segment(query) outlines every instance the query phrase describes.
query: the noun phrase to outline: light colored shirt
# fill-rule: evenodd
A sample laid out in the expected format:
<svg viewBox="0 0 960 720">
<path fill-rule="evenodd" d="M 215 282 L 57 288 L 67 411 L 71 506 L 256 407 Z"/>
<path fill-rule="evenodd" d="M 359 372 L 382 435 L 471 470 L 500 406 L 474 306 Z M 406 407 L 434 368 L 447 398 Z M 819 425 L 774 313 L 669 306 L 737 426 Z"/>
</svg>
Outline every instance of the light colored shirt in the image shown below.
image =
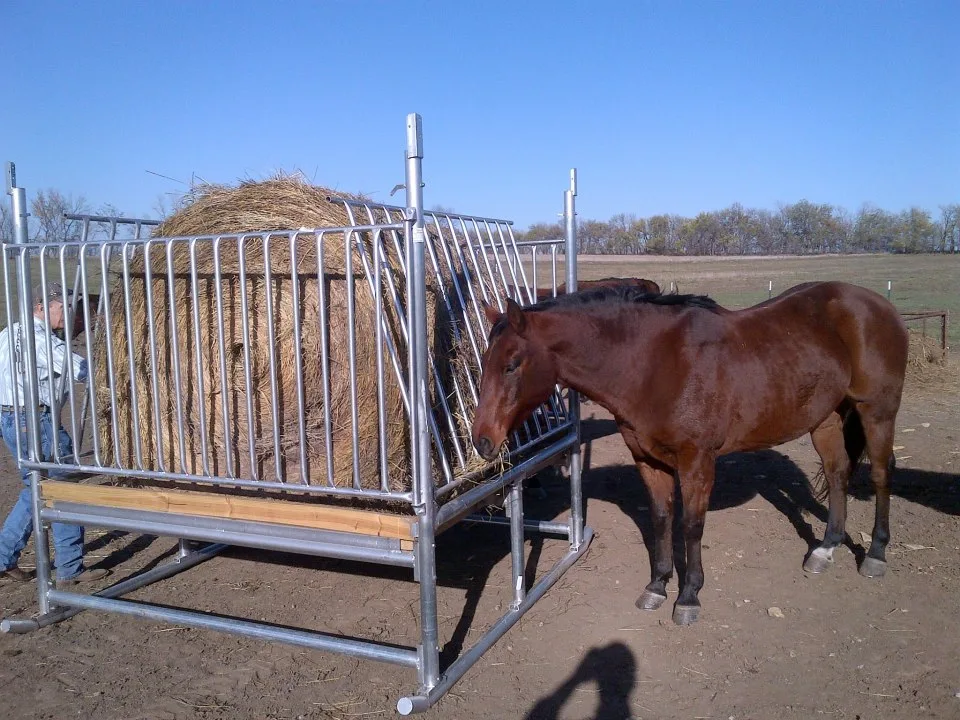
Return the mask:
<svg viewBox="0 0 960 720">
<path fill-rule="evenodd" d="M 39 404 L 48 406 L 52 405 L 51 397 L 60 386 L 67 355 L 71 358 L 74 380 L 83 382 L 87 377 L 87 362 L 83 357 L 68 350 L 66 343 L 49 330 L 41 318 L 33 318 L 34 326 L 37 372 L 39 387 Z M 16 322 L 0 332 L 0 405 L 10 406 L 16 403 L 23 407 L 27 399 L 24 385 L 25 375 L 25 349 L 22 345 L 21 323 Z M 48 354 L 48 337 L 53 355 Z M 14 381 L 17 388 L 17 401 L 14 395 Z M 63 398 L 58 398 L 59 403 L 63 403 Z M 11 356 L 11 334 L 13 339 Z"/>
</svg>

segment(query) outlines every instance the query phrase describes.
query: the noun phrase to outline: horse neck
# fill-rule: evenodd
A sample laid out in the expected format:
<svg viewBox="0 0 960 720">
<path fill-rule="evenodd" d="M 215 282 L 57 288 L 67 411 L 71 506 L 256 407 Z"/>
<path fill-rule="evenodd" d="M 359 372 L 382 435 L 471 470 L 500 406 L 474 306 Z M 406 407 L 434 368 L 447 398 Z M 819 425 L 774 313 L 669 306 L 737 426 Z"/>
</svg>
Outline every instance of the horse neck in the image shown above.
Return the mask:
<svg viewBox="0 0 960 720">
<path fill-rule="evenodd" d="M 612 339 L 613 334 L 605 331 L 603 325 L 615 322 L 614 316 L 580 309 L 576 312 L 557 310 L 542 313 L 537 322 L 540 338 L 552 355 L 560 384 L 577 391 L 614 412 L 623 394 L 621 373 L 611 370 L 611 359 L 623 355 L 623 349 Z M 630 373 L 639 373 L 643 358 L 641 352 L 631 362 Z M 623 336 L 622 330 L 616 334 Z"/>
</svg>

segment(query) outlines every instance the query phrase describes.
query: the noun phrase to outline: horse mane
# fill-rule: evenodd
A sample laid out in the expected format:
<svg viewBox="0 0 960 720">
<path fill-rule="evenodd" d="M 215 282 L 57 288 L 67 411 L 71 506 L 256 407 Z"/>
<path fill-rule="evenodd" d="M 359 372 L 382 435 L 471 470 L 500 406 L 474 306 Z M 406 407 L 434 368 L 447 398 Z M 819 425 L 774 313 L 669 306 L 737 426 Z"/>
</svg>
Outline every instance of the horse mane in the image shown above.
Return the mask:
<svg viewBox="0 0 960 720">
<path fill-rule="evenodd" d="M 717 310 L 721 307 L 715 300 L 705 295 L 670 293 L 652 293 L 636 286 L 624 285 L 598 287 L 542 300 L 536 304 L 525 307 L 524 311 L 533 312 L 549 310 L 555 308 L 575 307 L 599 303 L 646 304 L 661 306 L 697 307 L 709 310 Z"/>
<path fill-rule="evenodd" d="M 646 304 L 658 306 L 693 307 L 714 311 L 721 309 L 720 305 L 710 297 L 705 295 L 670 293 L 653 293 L 637 287 L 628 285 L 598 287 L 545 299 L 535 304 L 522 307 L 525 312 L 540 312 L 564 308 L 616 303 L 627 304 Z M 489 336 L 489 342 L 499 335 L 509 323 L 505 315 L 492 326 Z"/>
</svg>

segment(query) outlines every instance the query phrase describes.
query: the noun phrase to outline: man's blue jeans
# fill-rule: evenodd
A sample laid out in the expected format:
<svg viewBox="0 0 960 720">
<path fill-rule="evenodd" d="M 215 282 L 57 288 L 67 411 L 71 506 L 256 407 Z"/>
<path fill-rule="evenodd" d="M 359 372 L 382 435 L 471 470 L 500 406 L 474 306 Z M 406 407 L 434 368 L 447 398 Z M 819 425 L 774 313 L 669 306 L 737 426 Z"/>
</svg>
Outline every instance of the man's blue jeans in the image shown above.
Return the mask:
<svg viewBox="0 0 960 720">
<path fill-rule="evenodd" d="M 31 493 L 29 483 L 29 471 L 23 469 L 21 476 L 24 485 L 14 506 L 0 530 L 0 571 L 8 570 L 16 566 L 20 556 L 33 531 L 33 519 L 31 507 Z M 67 579 L 78 575 L 83 569 L 83 545 L 84 535 L 82 526 L 52 523 L 51 529 L 54 541 L 54 563 L 57 579 Z M 52 417 L 49 411 L 43 411 L 40 416 L 42 460 L 53 461 L 54 430 Z M 15 420 L 13 411 L 0 411 L 0 431 L 13 457 L 16 458 L 17 446 Z M 73 450 L 71 438 L 62 427 L 57 427 L 56 437 L 61 457 L 72 455 Z M 20 411 L 20 438 L 21 448 L 27 448 L 26 423 L 25 413 Z M 50 477 L 58 476 L 57 472 L 50 472 Z"/>
</svg>

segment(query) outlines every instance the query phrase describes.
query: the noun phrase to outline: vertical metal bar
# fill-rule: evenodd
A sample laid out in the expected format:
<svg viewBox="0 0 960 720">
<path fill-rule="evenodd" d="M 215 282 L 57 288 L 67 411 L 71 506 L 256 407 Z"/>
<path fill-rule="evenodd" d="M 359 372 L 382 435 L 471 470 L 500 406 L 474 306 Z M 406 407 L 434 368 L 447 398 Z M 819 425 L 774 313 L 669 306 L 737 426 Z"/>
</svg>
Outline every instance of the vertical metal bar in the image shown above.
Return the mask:
<svg viewBox="0 0 960 720">
<path fill-rule="evenodd" d="M 532 246 L 531 251 L 532 276 L 533 290 L 533 295 L 532 302 L 536 304 L 538 297 L 538 269 L 537 265 L 538 257 L 538 246 Z"/>
<path fill-rule="evenodd" d="M 118 410 L 119 405 L 117 397 L 116 378 L 114 358 L 114 345 L 109 303 L 103 307 L 106 345 L 108 383 L 110 392 L 112 433 L 114 449 L 114 458 L 118 467 L 123 467 L 120 463 L 120 434 Z M 101 297 L 106 297 L 109 293 L 109 287 L 108 283 L 110 246 L 105 244 L 100 248 L 101 272 Z"/>
<path fill-rule="evenodd" d="M 382 231 L 377 230 L 373 232 L 374 298 L 374 308 L 376 319 L 376 364 L 380 466 L 380 486 L 383 491 L 388 491 L 389 485 L 389 474 L 385 385 L 383 347 L 384 343 L 383 330 L 384 314 L 381 269 L 386 260 L 383 254 L 383 242 Z"/>
<path fill-rule="evenodd" d="M 432 463 L 427 415 L 429 411 L 428 397 L 425 250 L 422 169 L 422 120 L 418 113 L 410 113 L 406 121 L 406 171 L 405 176 L 407 204 L 413 214 L 412 220 L 408 220 L 406 238 L 411 262 L 408 283 L 410 323 L 410 390 L 413 421 L 411 425 L 412 443 L 414 509 L 418 518 L 418 536 L 416 546 L 416 569 L 420 584 L 421 634 L 419 673 L 422 688 L 428 691 L 439 682 L 439 652 L 436 581 L 435 534 L 436 501 L 432 478 Z"/>
<path fill-rule="evenodd" d="M 18 295 L 22 350 L 24 354 L 24 409 L 27 434 L 27 457 L 33 462 L 41 461 L 41 444 L 39 410 L 39 393 L 36 360 L 35 334 L 32 311 L 33 305 L 29 255 L 27 249 L 21 247 L 18 259 Z M 50 586 L 50 563 L 47 526 L 41 520 L 40 476 L 38 471 L 31 471 L 30 476 L 31 506 L 33 523 L 39 611 L 41 615 L 48 613 L 51 607 L 46 593 Z M 14 242 L 20 245 L 28 243 L 27 222 L 28 218 L 25 189 L 16 186 L 12 162 L 8 167 L 9 191 L 12 197 L 12 206 Z M 17 434 L 20 427 L 17 421 Z"/>
<path fill-rule="evenodd" d="M 213 289 L 217 305 L 217 350 L 220 354 L 220 410 L 223 423 L 223 452 L 227 465 L 227 476 L 236 477 L 236 470 L 233 463 L 233 436 L 230 423 L 230 385 L 227 381 L 227 355 L 226 332 L 223 320 L 223 271 L 220 265 L 220 245 L 224 236 L 220 235 L 213 239 Z M 212 431 L 216 437 L 216 425 Z"/>
<path fill-rule="evenodd" d="M 329 329 L 329 312 L 327 300 L 327 291 L 325 275 L 324 246 L 325 233 L 321 232 L 316 237 L 318 261 L 317 275 L 319 303 L 319 315 L 318 322 L 320 322 L 323 388 L 324 431 L 325 453 L 328 486 L 335 487 L 332 439 L 333 427 L 332 423 L 331 396 L 330 350 Z"/>
<path fill-rule="evenodd" d="M 214 239 L 213 249 L 215 290 L 216 302 L 216 322 L 218 330 L 218 346 L 220 361 L 220 386 L 222 413 L 224 450 L 228 476 L 236 477 L 236 470 L 234 464 L 234 454 L 232 426 L 230 420 L 230 390 L 228 382 L 228 374 L 225 337 L 225 328 L 223 306 L 223 290 L 220 248 L 223 237 L 219 236 Z"/>
<path fill-rule="evenodd" d="M 570 458 L 570 481 L 571 493 L 570 542 L 572 550 L 577 550 L 583 540 L 584 517 L 583 512 L 581 473 L 580 441 L 580 420 L 579 393 L 573 390 L 568 393 L 569 417 L 575 429 L 577 437 L 576 442 L 571 449 Z M 572 169 L 570 177 L 571 185 L 564 195 L 564 211 L 566 246 L 566 293 L 577 292 L 577 246 L 575 204 L 575 198 L 577 191 L 577 182 L 576 169 Z"/>
<path fill-rule="evenodd" d="M 270 242 L 273 236 L 270 232 L 263 236 L 263 256 L 265 303 L 265 308 L 267 316 L 267 333 L 268 366 L 270 377 L 270 405 L 272 426 L 275 479 L 279 482 L 284 482 L 284 456 L 281 446 L 281 425 L 277 377 L 276 348 L 276 333 L 274 313 L 272 268 Z"/>
<path fill-rule="evenodd" d="M 6 246 L 4 247 L 3 256 L 4 287 L 5 293 L 5 308 L 7 327 L 12 329 L 8 333 L 8 352 L 11 359 L 11 385 L 15 427 L 20 428 L 20 387 L 23 382 L 22 364 L 15 361 L 17 357 L 14 340 L 12 307 L 16 298 L 11 295 L 9 259 Z M 16 460 L 20 459 L 23 455 L 19 431 L 15 435 Z M 14 282 L 14 292 L 18 291 L 18 285 Z M 22 247 L 19 252 L 23 252 Z"/>
<path fill-rule="evenodd" d="M 345 254 L 345 270 L 347 291 L 348 364 L 349 368 L 350 386 L 351 429 L 352 437 L 353 484 L 356 489 L 361 489 L 359 453 L 360 445 L 359 430 L 357 376 L 356 371 L 356 319 L 355 282 L 353 266 L 353 238 L 355 231 L 349 229 L 344 232 Z M 358 243 L 363 241 L 358 239 Z"/>
<path fill-rule="evenodd" d="M 71 387 L 69 397 L 71 438 L 74 446 L 74 460 L 79 463 L 82 445 L 82 438 L 78 436 L 76 404 L 73 398 L 72 387 L 75 380 L 72 369 L 72 363 L 67 364 L 68 372 L 61 376 L 60 391 L 57 395 L 58 401 L 68 395 L 64 391 L 66 387 Z M 77 303 L 77 298 L 79 275 L 77 275 L 73 286 L 70 305 L 71 309 L 69 313 L 65 315 L 65 343 L 68 348 L 72 348 L 74 339 L 73 334 L 73 320 Z M 61 283 L 61 287 L 67 288 L 66 277 L 66 253 L 62 250 L 59 254 Z M 85 388 L 90 387 L 86 383 Z"/>
<path fill-rule="evenodd" d="M 254 427 L 253 395 L 251 365 L 249 314 L 249 303 L 247 287 L 247 280 L 245 246 L 246 236 L 237 237 L 239 261 L 239 279 L 241 302 L 241 319 L 243 342 L 245 393 L 245 400 L 247 415 L 247 435 L 250 464 L 250 479 L 258 479 Z"/>
<path fill-rule="evenodd" d="M 553 297 L 557 297 L 557 245 L 551 245 L 551 258 L 552 280 L 552 291 Z"/>
<path fill-rule="evenodd" d="M 196 389 L 190 394 L 195 396 L 197 402 L 201 460 L 202 470 L 206 476 L 211 474 L 208 458 L 208 448 L 206 408 L 206 397 L 203 374 L 205 365 L 203 359 L 201 338 L 204 337 L 201 330 L 200 311 L 201 295 L 199 291 L 197 259 L 197 238 L 192 238 L 189 244 L 191 294 L 190 300 L 192 307 L 196 370 Z M 132 407 L 137 407 L 135 402 Z"/>
<path fill-rule="evenodd" d="M 139 405 L 136 378 L 136 354 L 134 348 L 134 333 L 132 315 L 132 299 L 128 250 L 130 243 L 126 242 L 121 247 L 121 256 L 123 280 L 124 312 L 130 379 L 130 409 L 135 457 L 138 468 L 144 469 L 140 426 L 139 419 Z"/>
<path fill-rule="evenodd" d="M 291 300 L 293 320 L 295 365 L 296 371 L 297 415 L 298 421 L 300 480 L 303 485 L 309 485 L 307 443 L 305 409 L 305 390 L 303 380 L 303 364 L 302 349 L 301 304 L 299 275 L 297 271 L 299 264 L 297 250 L 300 233 L 294 231 L 290 236 L 290 274 L 292 294 Z"/>
<path fill-rule="evenodd" d="M 96 464 L 102 466 L 103 462 L 100 443 L 97 405 L 98 401 L 92 385 L 93 381 L 92 377 L 88 377 L 84 401 L 89 400 L 90 415 L 93 425 L 92 435 L 94 458 Z M 90 309 L 88 279 L 86 261 L 80 265 L 81 271 L 81 284 L 85 318 L 90 318 Z M 92 333 L 87 332 L 84 339 L 88 359 L 93 359 L 92 341 L 93 343 Z M 81 418 L 80 437 L 85 435 L 86 429 L 87 405 L 82 408 Z M 106 302 L 106 298 L 102 294 L 99 303 L 101 311 Z"/>
<path fill-rule="evenodd" d="M 47 388 L 51 417 L 54 421 L 59 422 L 60 414 L 60 402 L 57 393 L 59 389 L 55 380 L 55 370 L 53 362 L 53 332 L 50 325 L 46 256 L 47 246 L 42 246 L 39 250 L 39 264 L 42 296 L 41 300 L 43 308 L 43 333 L 48 367 Z M 59 443 L 54 441 L 50 443 L 54 462 L 58 463 L 62 462 L 59 450 Z M 64 364 L 72 367 L 72 358 L 68 348 L 64 358 Z M 66 299 L 62 298 L 64 306 L 66 312 Z M 43 396 L 41 387 L 40 398 L 42 403 Z"/>
<path fill-rule="evenodd" d="M 169 307 L 168 305 L 171 331 L 170 346 L 173 369 L 177 429 L 179 442 L 179 453 L 182 473 L 189 473 L 186 458 L 186 439 L 183 406 L 183 389 L 181 377 L 178 324 L 177 320 L 178 314 L 175 282 L 176 278 L 173 261 L 173 252 L 176 245 L 172 242 L 168 242 L 166 249 Z"/>
<path fill-rule="evenodd" d="M 525 565 L 524 560 L 524 520 L 522 490 L 522 479 L 518 479 L 511 484 L 509 499 L 510 519 L 511 553 L 513 596 L 512 610 L 518 610 L 526 595 L 524 580 Z"/>
<path fill-rule="evenodd" d="M 162 471 L 166 470 L 162 438 L 163 413 L 160 406 L 160 384 L 158 368 L 159 360 L 158 354 L 156 325 L 154 312 L 153 291 L 152 259 L 151 248 L 154 241 L 148 240 L 144 246 L 144 277 L 147 314 L 147 326 L 150 348 L 150 369 L 155 438 L 155 454 L 157 467 Z M 167 378 L 163 384 L 170 383 Z M 169 387 L 166 394 L 169 398 Z"/>
</svg>

